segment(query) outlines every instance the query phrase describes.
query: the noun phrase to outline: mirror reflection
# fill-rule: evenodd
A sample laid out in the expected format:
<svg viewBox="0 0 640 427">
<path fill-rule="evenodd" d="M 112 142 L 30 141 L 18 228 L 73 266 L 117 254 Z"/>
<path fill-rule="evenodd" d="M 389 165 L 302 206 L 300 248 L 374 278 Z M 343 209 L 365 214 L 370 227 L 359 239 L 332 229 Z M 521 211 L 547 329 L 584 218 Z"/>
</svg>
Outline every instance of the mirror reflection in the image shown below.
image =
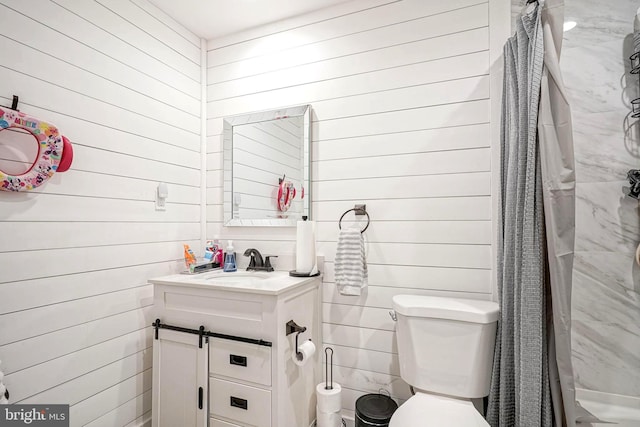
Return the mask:
<svg viewBox="0 0 640 427">
<path fill-rule="evenodd" d="M 225 226 L 292 226 L 304 215 L 309 216 L 310 197 L 309 186 L 309 107 L 306 105 L 224 118 L 224 202 Z"/>
</svg>

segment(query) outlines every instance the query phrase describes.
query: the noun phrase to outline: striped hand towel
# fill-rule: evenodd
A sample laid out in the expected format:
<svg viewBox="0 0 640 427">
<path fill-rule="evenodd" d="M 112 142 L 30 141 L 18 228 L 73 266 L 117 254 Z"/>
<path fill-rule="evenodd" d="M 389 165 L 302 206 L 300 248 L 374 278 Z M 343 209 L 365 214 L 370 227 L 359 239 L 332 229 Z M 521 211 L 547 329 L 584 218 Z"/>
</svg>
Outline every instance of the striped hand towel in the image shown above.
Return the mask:
<svg viewBox="0 0 640 427">
<path fill-rule="evenodd" d="M 364 238 L 359 229 L 353 228 L 343 228 L 340 232 L 338 239 L 336 256 L 335 261 L 335 279 L 339 292 L 344 295 L 361 295 L 361 290 L 368 285 L 368 275 L 364 243 Z"/>
</svg>

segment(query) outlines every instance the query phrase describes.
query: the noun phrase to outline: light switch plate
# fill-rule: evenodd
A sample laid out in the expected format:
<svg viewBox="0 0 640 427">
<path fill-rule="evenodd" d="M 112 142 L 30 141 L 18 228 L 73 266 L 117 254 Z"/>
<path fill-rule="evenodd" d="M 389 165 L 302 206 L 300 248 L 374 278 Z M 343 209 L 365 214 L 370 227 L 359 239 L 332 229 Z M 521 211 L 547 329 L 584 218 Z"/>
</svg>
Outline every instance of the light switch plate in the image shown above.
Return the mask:
<svg viewBox="0 0 640 427">
<path fill-rule="evenodd" d="M 156 193 L 155 204 L 155 209 L 158 211 L 166 211 L 166 200 L 168 196 L 168 188 L 166 183 L 161 182 L 158 185 Z"/>
</svg>

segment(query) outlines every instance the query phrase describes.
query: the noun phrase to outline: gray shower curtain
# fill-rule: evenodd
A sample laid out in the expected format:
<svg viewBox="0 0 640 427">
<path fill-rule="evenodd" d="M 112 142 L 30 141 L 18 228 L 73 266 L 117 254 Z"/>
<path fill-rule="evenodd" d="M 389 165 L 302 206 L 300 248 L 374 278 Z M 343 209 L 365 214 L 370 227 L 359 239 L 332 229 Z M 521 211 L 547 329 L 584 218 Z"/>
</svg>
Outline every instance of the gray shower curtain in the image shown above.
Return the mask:
<svg viewBox="0 0 640 427">
<path fill-rule="evenodd" d="M 515 35 L 508 40 L 504 48 L 504 74 L 501 139 L 501 211 L 498 250 L 498 288 L 501 307 L 487 420 L 494 427 L 576 426 L 578 408 L 576 404 L 571 355 L 571 280 L 573 261 L 575 210 L 575 187 L 573 147 L 569 104 L 564 90 L 558 62 L 562 40 L 563 0 L 541 0 L 526 7 L 517 22 Z"/>
</svg>

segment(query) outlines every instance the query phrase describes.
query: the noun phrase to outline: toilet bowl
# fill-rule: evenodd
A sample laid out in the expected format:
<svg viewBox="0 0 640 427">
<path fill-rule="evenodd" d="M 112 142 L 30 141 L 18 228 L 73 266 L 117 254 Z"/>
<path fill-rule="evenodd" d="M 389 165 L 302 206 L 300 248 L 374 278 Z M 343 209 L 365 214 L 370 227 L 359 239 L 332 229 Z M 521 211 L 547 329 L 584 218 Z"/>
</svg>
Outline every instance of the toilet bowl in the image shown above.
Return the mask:
<svg viewBox="0 0 640 427">
<path fill-rule="evenodd" d="M 425 427 L 485 427 L 489 425 L 486 421 L 476 409 L 470 400 L 458 399 L 450 397 L 421 392 L 418 392 L 406 401 L 393 415 L 389 423 L 389 427 L 412 427 L 416 426 Z"/>
<path fill-rule="evenodd" d="M 398 295 L 393 298 L 394 317 L 396 321 L 396 332 L 401 378 L 416 389 L 415 395 L 408 399 L 392 416 L 389 427 L 485 427 L 489 425 L 470 400 L 486 396 L 489 390 L 499 306 L 495 302 L 437 297 L 409 295 Z"/>
</svg>

